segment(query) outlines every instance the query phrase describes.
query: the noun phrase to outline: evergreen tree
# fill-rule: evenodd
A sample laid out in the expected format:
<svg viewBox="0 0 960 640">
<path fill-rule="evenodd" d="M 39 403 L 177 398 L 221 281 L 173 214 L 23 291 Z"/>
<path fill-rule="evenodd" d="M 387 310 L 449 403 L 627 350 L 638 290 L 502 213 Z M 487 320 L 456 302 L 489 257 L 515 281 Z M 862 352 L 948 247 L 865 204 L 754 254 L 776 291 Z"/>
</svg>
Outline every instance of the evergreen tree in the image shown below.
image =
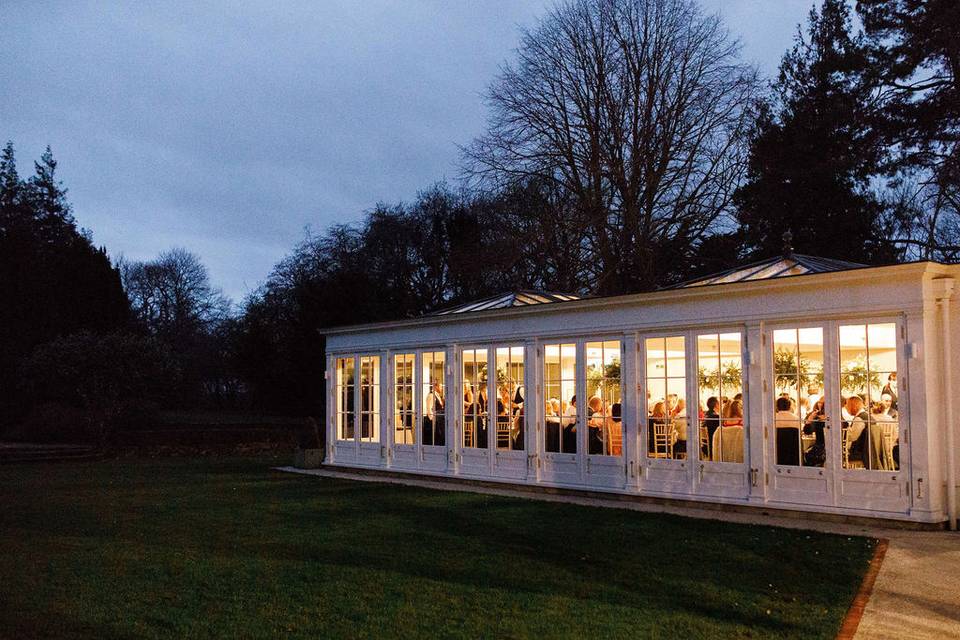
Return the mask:
<svg viewBox="0 0 960 640">
<path fill-rule="evenodd" d="M 857 9 L 864 26 L 870 64 L 883 101 L 876 126 L 890 151 L 885 167 L 889 176 L 899 229 L 898 241 L 907 247 L 911 258 L 953 261 L 960 259 L 960 3 L 955 0 L 859 0 Z"/>
<path fill-rule="evenodd" d="M 19 393 L 19 366 L 36 346 L 78 331 L 108 332 L 125 326 L 128 321 L 129 305 L 121 285 L 118 271 L 113 267 L 104 249 L 94 247 L 88 236 L 77 229 L 64 189 L 56 176 L 56 163 L 48 147 L 37 166 L 35 174 L 25 181 L 18 175 L 12 143 L 8 143 L 0 156 L 0 418 L 13 417 L 25 409 Z"/>
<path fill-rule="evenodd" d="M 881 263 L 896 259 L 896 253 L 884 237 L 882 205 L 870 191 L 870 179 L 877 174 L 882 149 L 876 131 L 868 124 L 875 107 L 871 88 L 865 80 L 867 61 L 861 36 L 851 34 L 850 13 L 844 0 L 825 0 L 819 12 L 811 10 L 806 37 L 799 33 L 792 49 L 783 57 L 772 100 L 758 108 L 750 151 L 747 182 L 734 195 L 747 255 L 760 259 L 781 253 L 784 233 L 791 230 L 796 252 L 865 263 Z"/>
</svg>

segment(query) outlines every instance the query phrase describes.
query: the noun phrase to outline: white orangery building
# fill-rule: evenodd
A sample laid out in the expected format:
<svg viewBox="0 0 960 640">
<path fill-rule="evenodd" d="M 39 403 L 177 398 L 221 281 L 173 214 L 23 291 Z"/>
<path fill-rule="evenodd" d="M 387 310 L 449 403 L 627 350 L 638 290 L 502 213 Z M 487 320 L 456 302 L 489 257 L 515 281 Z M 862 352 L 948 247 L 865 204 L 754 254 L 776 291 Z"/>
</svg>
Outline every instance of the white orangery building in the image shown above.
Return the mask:
<svg viewBox="0 0 960 640">
<path fill-rule="evenodd" d="M 654 497 L 678 500 L 937 524 L 956 520 L 957 449 L 954 371 L 960 364 L 960 312 L 953 285 L 960 267 L 927 262 L 871 267 L 791 254 L 657 292 L 598 298 L 528 291 L 507 294 L 413 319 L 327 330 L 327 464 Z"/>
</svg>

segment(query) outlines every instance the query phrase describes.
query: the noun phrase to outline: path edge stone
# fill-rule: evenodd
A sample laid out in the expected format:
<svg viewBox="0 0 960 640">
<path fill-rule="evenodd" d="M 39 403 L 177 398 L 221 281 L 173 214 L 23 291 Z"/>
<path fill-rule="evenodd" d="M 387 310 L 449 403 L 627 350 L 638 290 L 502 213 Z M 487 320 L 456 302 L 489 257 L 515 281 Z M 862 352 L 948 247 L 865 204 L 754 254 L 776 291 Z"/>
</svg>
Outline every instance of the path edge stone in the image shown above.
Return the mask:
<svg viewBox="0 0 960 640">
<path fill-rule="evenodd" d="M 871 595 L 889 545 L 889 540 L 881 537 L 878 541 L 868 568 L 863 580 L 844 618 L 837 636 L 837 640 L 852 640 L 855 636 Z"/>
</svg>

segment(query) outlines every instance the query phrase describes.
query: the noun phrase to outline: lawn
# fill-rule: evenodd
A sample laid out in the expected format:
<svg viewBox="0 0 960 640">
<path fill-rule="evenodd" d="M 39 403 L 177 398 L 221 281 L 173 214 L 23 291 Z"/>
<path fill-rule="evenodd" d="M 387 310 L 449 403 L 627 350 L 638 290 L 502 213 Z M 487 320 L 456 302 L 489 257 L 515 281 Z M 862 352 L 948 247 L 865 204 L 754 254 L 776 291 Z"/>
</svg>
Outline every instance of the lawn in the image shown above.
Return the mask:
<svg viewBox="0 0 960 640">
<path fill-rule="evenodd" d="M 285 474 L 269 471 L 270 459 L 126 459 L 101 462 L 0 466 L 0 637 L 377 637 L 530 637 L 721 638 L 726 637 L 833 638 L 867 567 L 874 541 L 755 526 L 734 525 L 625 511 Z"/>
</svg>

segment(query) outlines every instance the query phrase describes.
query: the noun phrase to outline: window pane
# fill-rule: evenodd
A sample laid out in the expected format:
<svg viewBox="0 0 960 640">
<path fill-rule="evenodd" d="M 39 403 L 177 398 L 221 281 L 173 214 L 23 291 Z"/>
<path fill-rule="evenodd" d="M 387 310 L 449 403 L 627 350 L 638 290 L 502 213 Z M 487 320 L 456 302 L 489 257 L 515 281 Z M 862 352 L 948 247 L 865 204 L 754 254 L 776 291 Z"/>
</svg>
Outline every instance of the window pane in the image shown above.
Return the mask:
<svg viewBox="0 0 960 640">
<path fill-rule="evenodd" d="M 523 382 L 524 368 L 522 347 L 505 347 L 496 349 L 496 383 L 497 393 L 496 408 L 497 412 L 496 423 L 496 448 L 506 450 L 522 450 L 524 446 L 524 435 Z"/>
<path fill-rule="evenodd" d="M 745 416 L 742 391 L 742 370 L 741 337 L 739 333 L 699 335 L 697 341 L 699 405 L 698 410 L 702 418 L 699 429 L 700 456 L 705 460 L 740 463 L 744 461 Z"/>
<path fill-rule="evenodd" d="M 588 453 L 595 455 L 622 456 L 621 396 L 620 345 L 618 341 L 588 342 L 585 347 L 586 363 L 587 403 Z"/>
<path fill-rule="evenodd" d="M 421 429 L 421 443 L 426 446 L 445 446 L 445 409 L 446 403 L 444 383 L 444 352 L 424 352 L 421 356 L 422 360 L 421 373 L 422 422 Z"/>
<path fill-rule="evenodd" d="M 824 467 L 826 458 L 826 439 L 824 433 L 826 418 L 822 393 L 823 373 L 823 333 L 821 328 L 774 330 L 772 347 L 773 353 L 775 395 L 774 404 L 775 457 L 777 465 Z"/>
<path fill-rule="evenodd" d="M 576 453 L 577 449 L 575 378 L 576 378 L 576 345 L 572 344 L 544 345 L 545 426 L 545 452 L 564 453 Z"/>
<path fill-rule="evenodd" d="M 414 436 L 414 413 L 413 390 L 415 388 L 414 369 L 415 354 L 396 354 L 394 358 L 394 442 L 398 444 L 411 445 L 415 443 Z"/>
<path fill-rule="evenodd" d="M 843 468 L 885 471 L 899 470 L 899 406 L 897 392 L 896 341 L 897 332 L 895 323 L 866 325 L 847 325 L 839 327 L 839 341 L 842 462 Z"/>
<path fill-rule="evenodd" d="M 366 442 L 379 442 L 379 405 L 380 401 L 379 362 L 379 356 L 362 356 L 360 360 L 361 370 L 360 393 L 361 397 L 361 425 L 360 440 Z"/>
<path fill-rule="evenodd" d="M 335 383 L 336 403 L 337 439 L 342 440 L 353 440 L 355 436 L 354 385 L 354 358 L 337 358 L 336 363 L 336 378 Z"/>
<path fill-rule="evenodd" d="M 463 448 L 487 448 L 489 443 L 488 433 L 489 403 L 487 349 L 470 349 L 462 352 L 463 367 L 464 405 Z"/>
<path fill-rule="evenodd" d="M 646 382 L 648 415 L 648 456 L 652 458 L 685 459 L 687 448 L 686 372 L 685 353 L 685 340 L 683 336 L 662 338 L 650 338 L 646 340 L 647 374 Z"/>
</svg>

